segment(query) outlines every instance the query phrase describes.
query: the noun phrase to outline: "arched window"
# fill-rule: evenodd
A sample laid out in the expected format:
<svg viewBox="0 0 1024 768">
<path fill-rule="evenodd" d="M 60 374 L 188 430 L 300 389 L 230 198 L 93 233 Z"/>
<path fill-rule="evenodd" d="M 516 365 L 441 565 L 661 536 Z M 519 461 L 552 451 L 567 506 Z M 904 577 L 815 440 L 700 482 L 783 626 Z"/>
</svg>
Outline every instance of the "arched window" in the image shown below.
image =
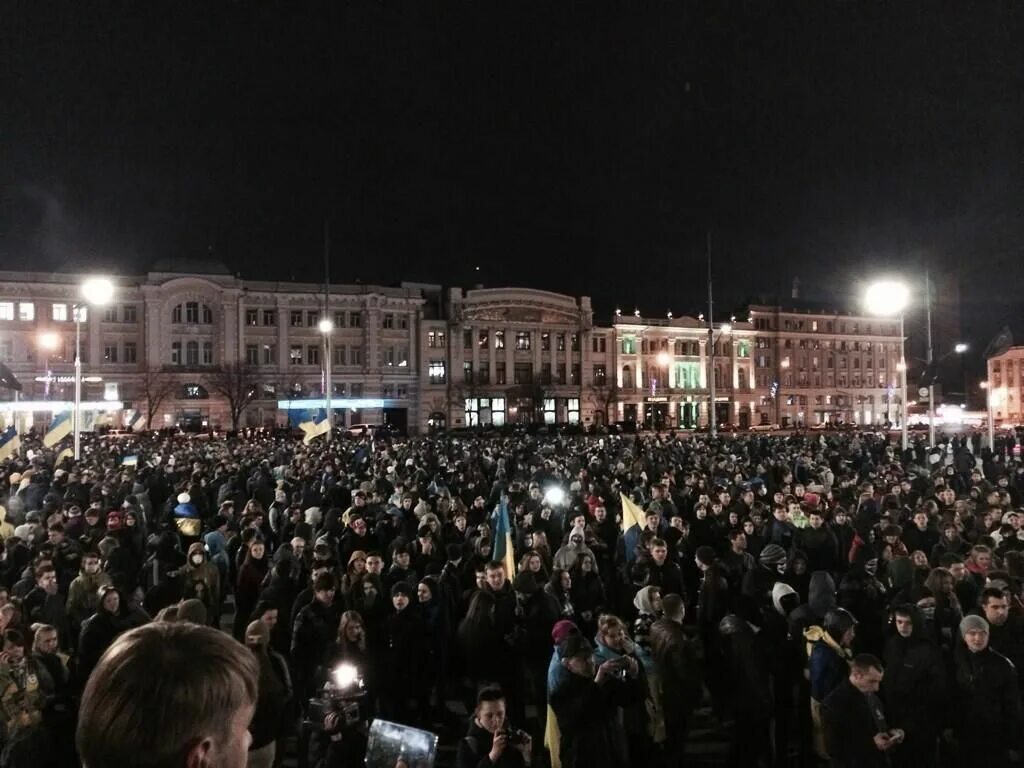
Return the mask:
<svg viewBox="0 0 1024 768">
<path fill-rule="evenodd" d="M 635 386 L 635 382 L 632 369 L 630 365 L 624 365 L 622 369 L 622 389 L 633 389 Z"/>
<path fill-rule="evenodd" d="M 213 321 L 212 316 L 212 312 L 211 308 L 207 305 L 203 304 L 201 308 L 201 320 L 202 324 L 212 324 Z"/>
<path fill-rule="evenodd" d="M 738 384 L 740 389 L 743 390 L 747 389 L 747 371 L 743 368 L 738 368 Z"/>
<path fill-rule="evenodd" d="M 178 304 L 173 308 L 172 315 L 172 322 L 179 325 L 182 321 L 182 305 Z"/>
</svg>

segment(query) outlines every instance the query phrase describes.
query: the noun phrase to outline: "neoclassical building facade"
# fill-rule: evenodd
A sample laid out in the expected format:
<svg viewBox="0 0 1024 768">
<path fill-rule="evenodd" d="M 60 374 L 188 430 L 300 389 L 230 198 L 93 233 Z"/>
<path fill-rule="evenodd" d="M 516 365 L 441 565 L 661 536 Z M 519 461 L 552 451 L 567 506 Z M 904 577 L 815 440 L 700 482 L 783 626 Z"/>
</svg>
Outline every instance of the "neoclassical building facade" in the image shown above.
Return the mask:
<svg viewBox="0 0 1024 768">
<path fill-rule="evenodd" d="M 530 422 L 588 425 L 628 421 L 657 428 L 700 428 L 709 422 L 712 385 L 717 422 L 742 428 L 760 424 L 809 425 L 833 420 L 869 424 L 895 420 L 898 409 L 899 322 L 800 306 L 751 306 L 745 316 L 716 324 L 712 340 L 703 316 L 656 318 L 616 314 L 608 325 L 595 322 L 590 299 L 525 288 L 450 288 L 418 283 L 378 286 L 242 280 L 218 263 L 158 263 L 145 275 L 117 277 L 113 301 L 107 306 L 76 308 L 84 275 L 0 272 L 0 358 L 25 386 L 19 401 L 39 405 L 30 420 L 43 427 L 50 417 L 45 403 L 71 401 L 77 316 L 80 320 L 84 399 L 113 425 L 189 428 L 282 425 L 309 408 L 325 406 L 326 360 L 330 359 L 330 399 L 338 426 L 390 423 L 406 432 Z M 9 390 L 0 390 L 0 411 L 26 410 Z"/>
</svg>

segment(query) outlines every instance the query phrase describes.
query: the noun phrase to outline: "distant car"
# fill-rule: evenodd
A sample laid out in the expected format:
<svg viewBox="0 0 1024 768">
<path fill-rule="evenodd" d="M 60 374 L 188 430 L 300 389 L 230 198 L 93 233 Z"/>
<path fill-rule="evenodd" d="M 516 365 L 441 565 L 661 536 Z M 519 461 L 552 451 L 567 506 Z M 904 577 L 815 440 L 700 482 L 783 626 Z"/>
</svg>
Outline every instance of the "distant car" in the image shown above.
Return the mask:
<svg viewBox="0 0 1024 768">
<path fill-rule="evenodd" d="M 343 431 L 345 434 L 351 437 L 358 437 L 374 435 L 376 431 L 382 427 L 382 425 L 374 424 L 353 424 Z"/>
<path fill-rule="evenodd" d="M 758 424 L 750 427 L 750 431 L 755 432 L 769 432 L 774 431 L 780 429 L 779 424 Z"/>
</svg>

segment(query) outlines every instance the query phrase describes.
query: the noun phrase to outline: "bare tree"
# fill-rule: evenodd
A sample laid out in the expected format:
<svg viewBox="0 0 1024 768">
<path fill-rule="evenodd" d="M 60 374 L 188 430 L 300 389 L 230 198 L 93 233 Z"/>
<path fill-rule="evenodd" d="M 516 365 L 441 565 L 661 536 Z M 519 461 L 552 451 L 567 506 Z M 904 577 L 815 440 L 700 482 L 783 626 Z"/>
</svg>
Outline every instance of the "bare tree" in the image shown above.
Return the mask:
<svg viewBox="0 0 1024 768">
<path fill-rule="evenodd" d="M 594 406 L 598 410 L 604 415 L 605 423 L 610 423 L 609 410 L 618 402 L 621 391 L 617 384 L 607 381 L 600 384 L 596 383 L 592 384 L 590 390 L 590 399 Z"/>
<path fill-rule="evenodd" d="M 177 385 L 174 375 L 157 366 L 151 366 L 144 369 L 140 383 L 141 394 L 146 399 L 146 429 L 152 429 L 154 420 L 163 402 L 172 396 Z"/>
<path fill-rule="evenodd" d="M 228 404 L 232 429 L 237 431 L 239 421 L 246 409 L 259 395 L 256 368 L 242 361 L 225 364 L 210 372 L 205 379 L 206 386 L 212 392 L 224 398 Z"/>
</svg>

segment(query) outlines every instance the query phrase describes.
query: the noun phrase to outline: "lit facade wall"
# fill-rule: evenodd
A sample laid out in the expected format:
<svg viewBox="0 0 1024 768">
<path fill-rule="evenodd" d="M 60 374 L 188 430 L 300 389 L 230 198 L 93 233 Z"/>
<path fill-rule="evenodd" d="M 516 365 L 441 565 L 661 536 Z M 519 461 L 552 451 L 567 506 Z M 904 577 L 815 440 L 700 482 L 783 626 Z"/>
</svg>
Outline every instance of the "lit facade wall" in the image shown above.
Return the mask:
<svg viewBox="0 0 1024 768">
<path fill-rule="evenodd" d="M 989 389 L 987 395 L 990 399 L 993 419 L 998 424 L 1018 424 L 1024 422 L 1024 409 L 1021 404 L 1024 399 L 1024 346 L 1014 346 L 999 355 L 991 358 L 987 361 Z"/>
</svg>

